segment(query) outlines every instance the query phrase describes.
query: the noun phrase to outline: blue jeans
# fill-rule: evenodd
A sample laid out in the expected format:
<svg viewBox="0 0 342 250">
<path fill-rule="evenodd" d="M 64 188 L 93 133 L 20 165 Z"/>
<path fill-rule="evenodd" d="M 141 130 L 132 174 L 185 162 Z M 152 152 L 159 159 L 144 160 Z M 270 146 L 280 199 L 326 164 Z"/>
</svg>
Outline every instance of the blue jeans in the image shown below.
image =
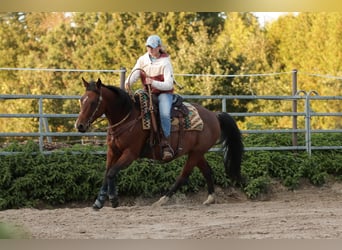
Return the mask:
<svg viewBox="0 0 342 250">
<path fill-rule="evenodd" d="M 173 98 L 173 94 L 163 93 L 161 94 L 159 94 L 158 98 L 159 108 L 160 120 L 162 129 L 165 137 L 169 137 L 171 132 L 171 110 Z"/>
</svg>

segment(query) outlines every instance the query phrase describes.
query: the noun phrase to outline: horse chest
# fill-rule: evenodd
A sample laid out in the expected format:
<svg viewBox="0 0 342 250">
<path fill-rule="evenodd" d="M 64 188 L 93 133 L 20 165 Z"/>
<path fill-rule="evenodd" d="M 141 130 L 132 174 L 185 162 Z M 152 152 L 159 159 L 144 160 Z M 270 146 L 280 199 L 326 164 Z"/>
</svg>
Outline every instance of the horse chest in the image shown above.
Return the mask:
<svg viewBox="0 0 342 250">
<path fill-rule="evenodd" d="M 107 137 L 107 144 L 113 152 L 119 153 L 121 154 L 123 150 L 123 147 L 119 137 L 116 136 L 112 134 L 109 134 L 111 135 Z"/>
</svg>

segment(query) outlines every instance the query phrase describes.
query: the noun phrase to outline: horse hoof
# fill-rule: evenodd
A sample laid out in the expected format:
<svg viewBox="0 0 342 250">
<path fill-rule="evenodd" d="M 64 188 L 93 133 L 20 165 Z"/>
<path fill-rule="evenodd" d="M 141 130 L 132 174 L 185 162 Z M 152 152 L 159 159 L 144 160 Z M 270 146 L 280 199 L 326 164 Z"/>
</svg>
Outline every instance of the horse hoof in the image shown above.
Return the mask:
<svg viewBox="0 0 342 250">
<path fill-rule="evenodd" d="M 92 207 L 94 210 L 100 210 L 103 206 L 103 205 L 100 201 L 96 200 Z"/>
<path fill-rule="evenodd" d="M 96 210 L 97 211 L 101 209 L 100 207 L 99 207 L 95 204 L 92 205 L 93 210 Z"/>
<path fill-rule="evenodd" d="M 119 202 L 118 198 L 112 198 L 114 199 L 110 199 L 110 201 L 113 209 L 114 208 L 115 208 L 119 206 Z"/>
<path fill-rule="evenodd" d="M 166 204 L 169 199 L 169 197 L 165 196 L 162 197 L 156 202 L 151 205 L 154 207 L 159 207 Z"/>
<path fill-rule="evenodd" d="M 208 205 L 216 203 L 215 202 L 215 198 L 214 194 L 210 194 L 205 202 L 203 202 L 203 205 Z"/>
</svg>

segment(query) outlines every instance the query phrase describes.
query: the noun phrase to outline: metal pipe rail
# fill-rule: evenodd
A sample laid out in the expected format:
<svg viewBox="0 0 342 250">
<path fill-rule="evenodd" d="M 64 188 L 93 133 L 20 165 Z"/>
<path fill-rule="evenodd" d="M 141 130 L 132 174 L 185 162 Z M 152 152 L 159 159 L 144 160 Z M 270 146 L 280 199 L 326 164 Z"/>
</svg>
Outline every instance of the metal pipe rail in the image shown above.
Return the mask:
<svg viewBox="0 0 342 250">
<path fill-rule="evenodd" d="M 283 116 L 300 117 L 304 117 L 305 121 L 305 128 L 301 129 L 294 128 L 290 129 L 281 129 L 241 130 L 242 134 L 282 133 L 305 133 L 305 145 L 301 146 L 295 145 L 291 146 L 271 147 L 246 147 L 245 151 L 270 150 L 306 150 L 310 155 L 312 150 L 338 150 L 342 149 L 342 145 L 330 146 L 311 146 L 311 137 L 312 133 L 342 133 L 342 129 L 336 128 L 323 130 L 321 129 L 315 130 L 311 128 L 311 118 L 315 116 L 331 116 L 342 117 L 342 112 L 313 112 L 310 108 L 311 101 L 316 100 L 342 100 L 342 96 L 320 96 L 314 91 L 307 92 L 299 91 L 295 96 L 266 96 L 244 95 L 230 96 L 226 95 L 204 96 L 183 95 L 184 100 L 195 99 L 200 99 L 204 100 L 213 99 L 218 99 L 222 101 L 222 111 L 227 113 L 227 100 L 237 99 L 252 100 L 272 100 L 291 101 L 304 100 L 304 112 L 271 112 L 243 113 L 239 112 L 235 113 L 229 113 L 234 117 L 265 117 L 272 116 L 279 117 Z M 86 137 L 105 137 L 107 132 L 90 132 L 85 134 L 77 132 L 54 132 L 44 131 L 44 119 L 53 118 L 76 118 L 79 114 L 48 114 L 43 112 L 43 100 L 48 99 L 60 99 L 67 100 L 80 98 L 80 96 L 40 95 L 0 95 L 0 100 L 11 100 L 34 99 L 38 101 L 38 113 L 6 114 L 0 114 L 0 119 L 5 118 L 11 119 L 14 118 L 39 118 L 39 127 L 37 132 L 11 132 L 9 133 L 1 132 L 0 137 L 37 137 L 39 140 L 39 148 L 42 153 L 51 153 L 43 150 L 44 142 L 44 138 L 55 137 Z M 1 156 L 15 152 L 0 152 Z M 217 148 L 212 148 L 212 151 L 217 151 Z"/>
</svg>

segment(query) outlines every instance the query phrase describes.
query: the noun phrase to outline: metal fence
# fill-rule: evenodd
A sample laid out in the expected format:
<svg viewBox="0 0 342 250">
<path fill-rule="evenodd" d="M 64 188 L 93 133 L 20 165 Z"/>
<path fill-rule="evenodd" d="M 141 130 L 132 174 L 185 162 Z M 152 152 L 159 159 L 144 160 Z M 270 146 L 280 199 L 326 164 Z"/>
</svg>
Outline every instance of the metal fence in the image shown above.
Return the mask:
<svg viewBox="0 0 342 250">
<path fill-rule="evenodd" d="M 320 96 L 314 91 L 304 92 L 306 91 L 300 91 L 292 96 L 256 96 L 252 95 L 234 96 L 223 95 L 213 96 L 182 95 L 185 100 L 192 99 L 200 99 L 204 100 L 213 99 L 217 99 L 221 100 L 222 106 L 222 111 L 227 112 L 227 100 L 235 99 L 240 100 L 253 100 L 288 101 L 295 103 L 299 100 L 303 100 L 304 105 L 303 112 L 297 112 L 295 108 L 293 112 L 263 112 L 253 113 L 249 112 L 237 113 L 229 113 L 234 117 L 247 117 L 260 116 L 265 117 L 270 116 L 277 117 L 288 116 L 292 117 L 292 126 L 288 129 L 265 129 L 241 130 L 242 134 L 256 134 L 279 133 L 291 133 L 293 137 L 293 146 L 288 146 L 268 147 L 256 146 L 246 147 L 245 151 L 268 150 L 305 150 L 309 155 L 314 150 L 321 150 L 342 149 L 342 145 L 328 146 L 312 146 L 311 138 L 313 133 L 342 133 L 342 128 L 320 129 L 313 129 L 311 125 L 311 118 L 317 116 L 329 116 L 342 117 L 342 112 L 336 112 L 331 113 L 323 112 L 315 112 L 311 110 L 311 102 L 315 100 L 322 101 L 331 100 L 342 101 L 342 96 Z M 45 154 L 51 153 L 51 151 L 44 150 L 44 143 L 49 141 L 55 137 L 102 137 L 106 137 L 106 132 L 90 132 L 85 134 L 77 132 L 55 132 L 49 130 L 48 122 L 49 118 L 72 118 L 76 120 L 78 114 L 48 114 L 44 112 L 43 104 L 45 100 L 53 99 L 72 100 L 78 100 L 80 96 L 39 95 L 38 95 L 0 95 L 0 101 L 11 100 L 21 101 L 25 99 L 32 99 L 37 100 L 37 106 L 38 113 L 32 113 L 0 114 L 0 122 L 8 122 L 12 119 L 21 118 L 36 118 L 38 122 L 38 131 L 34 132 L 13 132 L 9 133 L 5 132 L 0 132 L 0 138 L 18 137 L 27 138 L 33 137 L 38 139 L 40 151 Z M 297 145 L 296 137 L 298 133 L 305 133 L 305 145 Z M 297 117 L 303 117 L 305 121 L 304 128 L 297 129 Z M 3 155 L 13 154 L 16 152 L 8 152 L 2 151 L 0 154 Z M 101 154 L 106 152 L 97 152 Z M 215 151 L 215 147 L 211 150 Z"/>
</svg>

